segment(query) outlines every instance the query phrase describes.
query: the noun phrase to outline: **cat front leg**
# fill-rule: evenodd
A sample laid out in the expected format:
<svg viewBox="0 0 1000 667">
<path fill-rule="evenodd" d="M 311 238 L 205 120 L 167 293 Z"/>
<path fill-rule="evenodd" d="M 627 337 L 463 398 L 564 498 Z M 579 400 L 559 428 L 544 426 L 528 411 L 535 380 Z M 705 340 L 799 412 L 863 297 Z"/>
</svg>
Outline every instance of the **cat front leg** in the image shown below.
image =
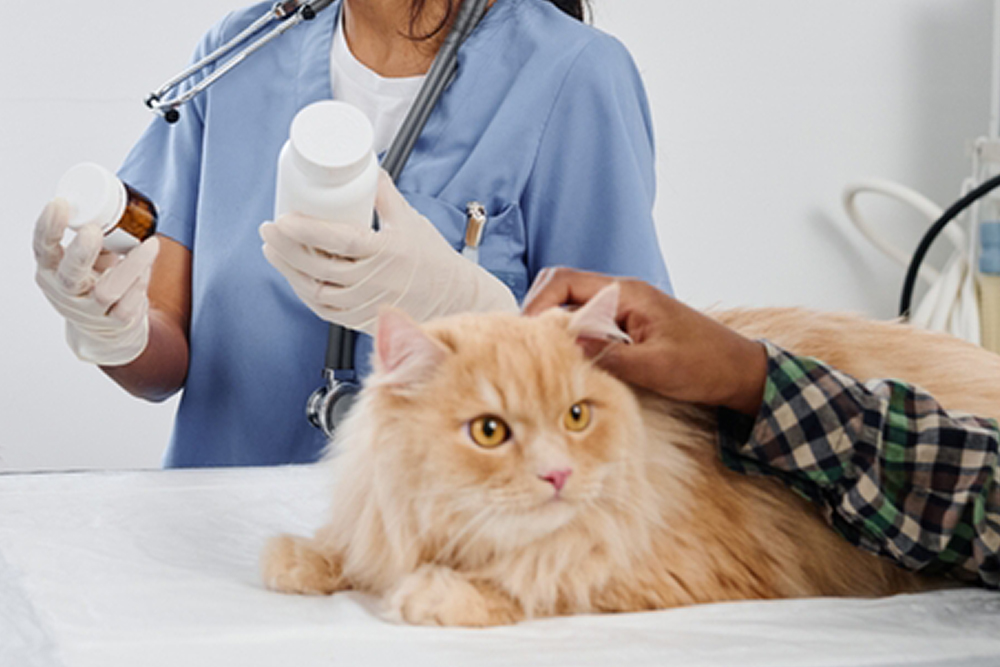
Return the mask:
<svg viewBox="0 0 1000 667">
<path fill-rule="evenodd" d="M 486 582 L 470 579 L 450 568 L 426 564 L 404 578 L 385 596 L 390 616 L 394 619 L 422 625 L 463 626 L 478 627 L 511 624 L 524 618 L 523 610 L 513 599 Z"/>
<path fill-rule="evenodd" d="M 324 595 L 349 588 L 342 575 L 342 566 L 340 558 L 335 554 L 325 553 L 314 540 L 285 534 L 271 539 L 265 547 L 261 557 L 261 571 L 265 585 L 270 589 L 286 593 L 309 594 L 320 594 Z"/>
</svg>

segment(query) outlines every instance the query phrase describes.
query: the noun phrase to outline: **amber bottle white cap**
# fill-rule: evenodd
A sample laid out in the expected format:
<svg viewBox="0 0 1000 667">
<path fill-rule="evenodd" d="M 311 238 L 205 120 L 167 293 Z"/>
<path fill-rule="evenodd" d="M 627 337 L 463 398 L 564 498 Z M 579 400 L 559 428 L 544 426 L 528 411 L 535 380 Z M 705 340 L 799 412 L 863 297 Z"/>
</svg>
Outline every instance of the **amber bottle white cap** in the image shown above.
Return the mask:
<svg viewBox="0 0 1000 667">
<path fill-rule="evenodd" d="M 67 201 L 70 207 L 69 229 L 77 230 L 90 223 L 98 223 L 105 235 L 103 246 L 112 252 L 125 253 L 140 244 L 140 239 L 119 227 L 129 204 L 129 193 L 124 183 L 110 171 L 96 163 L 81 163 L 68 170 L 59 181 L 57 188 L 57 196 Z"/>
</svg>

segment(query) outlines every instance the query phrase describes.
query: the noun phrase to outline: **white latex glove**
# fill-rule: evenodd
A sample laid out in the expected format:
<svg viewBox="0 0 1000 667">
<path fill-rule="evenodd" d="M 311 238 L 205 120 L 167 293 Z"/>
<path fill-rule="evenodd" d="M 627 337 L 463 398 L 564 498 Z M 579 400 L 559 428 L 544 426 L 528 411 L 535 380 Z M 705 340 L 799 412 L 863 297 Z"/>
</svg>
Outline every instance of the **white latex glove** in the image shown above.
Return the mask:
<svg viewBox="0 0 1000 667">
<path fill-rule="evenodd" d="M 378 309 L 385 304 L 399 308 L 419 322 L 436 317 L 463 312 L 518 311 L 516 300 L 508 288 L 497 278 L 453 249 L 429 220 L 414 210 L 399 192 L 386 173 L 381 171 L 375 206 L 380 218 L 380 231 L 293 214 L 282 215 L 276 222 L 263 223 L 260 228 L 265 258 L 287 279 L 299 298 L 322 319 L 374 335 Z"/>
<path fill-rule="evenodd" d="M 158 251 L 158 240 L 153 236 L 123 257 L 102 249 L 103 234 L 96 224 L 83 226 L 65 249 L 60 243 L 69 219 L 69 206 L 64 200 L 56 199 L 47 205 L 36 223 L 34 237 L 34 252 L 37 264 L 36 282 L 57 311 L 65 318 L 67 343 L 81 360 L 105 366 L 125 365 L 142 354 L 148 341 L 148 299 L 147 292 L 152 266 Z"/>
</svg>

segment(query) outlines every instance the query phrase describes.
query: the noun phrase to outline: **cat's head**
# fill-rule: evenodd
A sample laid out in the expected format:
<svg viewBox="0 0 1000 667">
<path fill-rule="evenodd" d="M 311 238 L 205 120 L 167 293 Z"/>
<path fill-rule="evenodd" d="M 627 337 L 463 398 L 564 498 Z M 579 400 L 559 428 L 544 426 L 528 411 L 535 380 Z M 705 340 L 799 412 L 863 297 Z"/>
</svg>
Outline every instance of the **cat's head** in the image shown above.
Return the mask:
<svg viewBox="0 0 1000 667">
<path fill-rule="evenodd" d="M 378 324 L 374 372 L 366 385 L 363 418 L 377 424 L 370 446 L 377 491 L 386 502 L 445 531 L 464 530 L 496 543 L 510 544 L 537 539 L 599 508 L 629 503 L 629 488 L 644 440 L 638 403 L 632 391 L 586 358 L 578 342 L 583 337 L 608 337 L 618 330 L 614 322 L 618 292 L 614 286 L 572 314 L 556 308 L 533 318 L 504 314 L 461 315 L 419 326 L 399 311 L 383 311 Z"/>
</svg>

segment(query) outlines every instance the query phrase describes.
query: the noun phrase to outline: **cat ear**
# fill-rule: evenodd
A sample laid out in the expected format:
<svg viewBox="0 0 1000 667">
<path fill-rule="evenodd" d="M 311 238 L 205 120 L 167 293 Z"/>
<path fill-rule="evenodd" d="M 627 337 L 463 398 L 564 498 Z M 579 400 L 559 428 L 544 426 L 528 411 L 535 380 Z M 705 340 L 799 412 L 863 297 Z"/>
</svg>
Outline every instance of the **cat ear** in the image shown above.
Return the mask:
<svg viewBox="0 0 1000 667">
<path fill-rule="evenodd" d="M 408 385 L 424 379 L 443 361 L 448 352 L 442 344 L 429 336 L 403 311 L 393 308 L 383 308 L 379 313 L 377 324 L 375 366 L 378 373 L 377 384 Z"/>
<path fill-rule="evenodd" d="M 572 314 L 568 327 L 569 332 L 578 338 L 595 339 L 603 341 L 616 341 L 628 343 L 632 342 L 629 336 L 618 327 L 616 320 L 620 290 L 619 282 L 613 282 L 596 293 L 591 299 Z"/>
</svg>

